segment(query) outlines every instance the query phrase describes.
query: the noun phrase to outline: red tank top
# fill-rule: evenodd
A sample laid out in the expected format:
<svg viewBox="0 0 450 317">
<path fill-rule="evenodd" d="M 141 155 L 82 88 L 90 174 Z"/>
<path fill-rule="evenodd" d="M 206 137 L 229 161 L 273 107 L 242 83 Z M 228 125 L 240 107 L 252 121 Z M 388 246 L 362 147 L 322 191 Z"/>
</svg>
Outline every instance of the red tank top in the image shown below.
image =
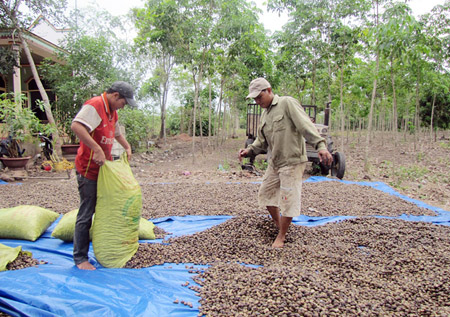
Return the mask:
<svg viewBox="0 0 450 317">
<path fill-rule="evenodd" d="M 115 137 L 115 128 L 118 117 L 116 110 L 111 115 L 108 102 L 106 98 L 106 92 L 102 96 L 98 96 L 86 101 L 83 106 L 90 105 L 94 107 L 102 120 L 98 126 L 91 132 L 91 135 L 96 142 L 100 145 L 103 150 L 107 160 L 111 160 L 111 152 Z M 97 180 L 99 171 L 99 166 L 93 160 L 93 151 L 81 141 L 75 161 L 76 171 L 86 178 L 93 180 Z"/>
</svg>

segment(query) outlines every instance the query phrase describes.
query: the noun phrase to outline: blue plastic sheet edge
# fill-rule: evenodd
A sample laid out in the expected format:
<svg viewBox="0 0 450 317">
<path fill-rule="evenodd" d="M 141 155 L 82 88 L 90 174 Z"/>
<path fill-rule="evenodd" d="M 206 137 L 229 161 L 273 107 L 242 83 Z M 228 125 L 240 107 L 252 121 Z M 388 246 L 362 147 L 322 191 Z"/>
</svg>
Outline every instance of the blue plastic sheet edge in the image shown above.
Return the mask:
<svg viewBox="0 0 450 317">
<path fill-rule="evenodd" d="M 89 257 L 98 270 L 92 272 L 79 270 L 74 267 L 72 256 L 73 245 L 51 237 L 51 233 L 61 217 L 59 217 L 36 242 L 20 240 L 1 239 L 0 243 L 13 247 L 20 245 L 24 250 L 32 252 L 35 258 L 49 263 L 21 270 L 0 272 L 0 310 L 14 316 L 69 316 L 73 315 L 94 316 L 198 316 L 199 299 L 194 291 L 183 285 L 188 281 L 190 286 L 196 284 L 192 279 L 192 267 L 203 270 L 206 266 L 188 264 L 167 264 L 141 269 L 106 269 L 96 262 L 91 246 Z M 176 216 L 152 219 L 152 223 L 172 234 L 167 237 L 187 235 L 202 231 L 228 220 L 231 216 Z M 450 212 L 401 195 L 382 182 L 352 182 L 319 177 L 311 177 L 306 182 L 332 181 L 369 186 L 396 196 L 437 212 L 437 217 L 403 215 L 399 217 L 390 217 L 413 221 L 422 221 L 450 225 Z M 310 217 L 302 215 L 293 219 L 293 224 L 309 226 L 321 225 L 350 218 L 350 216 L 324 217 Z M 181 303 L 175 304 L 175 300 L 193 303 L 192 308 Z M 158 240 L 143 240 L 139 242 L 162 243 Z"/>
<path fill-rule="evenodd" d="M 309 178 L 304 182 L 338 181 L 345 184 L 354 184 L 364 186 L 368 186 L 373 188 L 398 197 L 404 200 L 408 201 L 417 205 L 417 206 L 432 210 L 438 215 L 434 216 L 416 216 L 404 214 L 400 216 L 396 217 L 392 217 L 380 216 L 374 215 L 374 217 L 381 218 L 396 219 L 400 219 L 410 221 L 419 221 L 430 222 L 436 224 L 450 226 L 450 211 L 446 211 L 438 207 L 431 206 L 421 201 L 413 199 L 399 193 L 392 188 L 386 184 L 382 182 L 355 182 L 342 180 L 332 179 L 326 177 L 318 176 L 314 176 Z M 320 224 L 323 223 L 340 220 L 341 217 L 325 217 L 326 219 L 322 219 Z M 351 218 L 346 216 L 341 220 Z M 312 218 L 319 221 L 320 218 Z M 335 218 L 333 219 L 328 219 L 330 218 Z"/>
</svg>

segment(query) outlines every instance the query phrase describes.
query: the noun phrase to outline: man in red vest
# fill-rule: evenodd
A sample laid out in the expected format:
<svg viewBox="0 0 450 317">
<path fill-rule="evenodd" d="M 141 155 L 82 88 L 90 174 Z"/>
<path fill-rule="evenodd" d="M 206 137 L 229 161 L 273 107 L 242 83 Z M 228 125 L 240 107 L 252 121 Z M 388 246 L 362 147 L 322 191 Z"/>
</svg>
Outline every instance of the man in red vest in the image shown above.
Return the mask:
<svg viewBox="0 0 450 317">
<path fill-rule="evenodd" d="M 131 148 L 125 137 L 120 132 L 117 110 L 123 108 L 126 104 L 135 107 L 136 103 L 133 97 L 133 90 L 130 84 L 122 81 L 116 81 L 104 94 L 92 98 L 86 102 L 73 120 L 71 128 L 80 140 L 80 146 L 75 161 L 80 201 L 80 205 L 77 217 L 74 235 L 74 262 L 79 269 L 88 270 L 95 270 L 94 266 L 88 261 L 89 241 L 89 233 L 97 199 L 97 180 L 100 167 L 108 160 L 112 160 L 111 151 L 115 139 L 125 150 L 130 161 L 131 155 Z"/>
</svg>

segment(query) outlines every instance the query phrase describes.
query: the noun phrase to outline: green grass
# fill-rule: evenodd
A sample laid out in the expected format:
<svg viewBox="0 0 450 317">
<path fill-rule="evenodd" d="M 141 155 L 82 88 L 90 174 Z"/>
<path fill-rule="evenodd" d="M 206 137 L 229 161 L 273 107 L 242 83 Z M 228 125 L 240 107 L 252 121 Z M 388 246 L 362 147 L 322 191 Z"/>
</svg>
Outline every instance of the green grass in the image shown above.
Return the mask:
<svg viewBox="0 0 450 317">
<path fill-rule="evenodd" d="M 406 167 L 402 166 L 398 167 L 395 171 L 395 175 L 404 178 L 411 180 L 422 178 L 427 174 L 430 172 L 428 168 L 414 165 L 412 166 Z"/>
<path fill-rule="evenodd" d="M 424 161 L 422 160 L 425 158 L 425 154 L 422 152 L 418 152 L 416 156 L 417 163 L 418 162 Z"/>
<path fill-rule="evenodd" d="M 268 166 L 268 164 L 266 160 L 262 160 L 262 159 L 260 160 L 255 160 L 253 166 L 258 170 L 266 170 Z M 243 158 L 242 163 L 242 165 L 249 164 L 250 162 L 249 158 Z"/>
<path fill-rule="evenodd" d="M 230 169 L 230 165 L 228 161 L 226 160 L 225 159 L 221 165 L 220 163 L 218 169 L 222 171 L 229 171 Z"/>
<path fill-rule="evenodd" d="M 394 187 L 397 188 L 402 188 L 402 183 L 406 181 L 414 181 L 422 179 L 428 174 L 431 172 L 428 168 L 415 165 L 412 166 L 398 166 L 397 168 L 393 169 L 393 174 L 395 181 L 391 182 Z M 418 185 L 420 189 L 420 187 L 422 185 Z"/>
<path fill-rule="evenodd" d="M 255 160 L 254 164 L 256 169 L 261 170 L 266 170 L 268 166 L 268 162 L 265 160 L 261 160 L 259 161 Z"/>
<path fill-rule="evenodd" d="M 384 171 L 387 176 L 393 180 L 389 182 L 389 185 L 395 188 L 400 189 L 406 189 L 401 185 L 406 181 L 413 181 L 420 180 L 427 177 L 430 173 L 430 170 L 428 168 L 416 165 L 406 166 L 394 166 L 392 162 L 385 160 L 380 163 L 379 167 Z M 420 161 L 424 160 L 424 156 L 418 155 L 417 160 Z M 434 182 L 439 181 L 436 179 L 428 180 Z M 421 186 L 419 183 L 419 189 Z"/>
</svg>

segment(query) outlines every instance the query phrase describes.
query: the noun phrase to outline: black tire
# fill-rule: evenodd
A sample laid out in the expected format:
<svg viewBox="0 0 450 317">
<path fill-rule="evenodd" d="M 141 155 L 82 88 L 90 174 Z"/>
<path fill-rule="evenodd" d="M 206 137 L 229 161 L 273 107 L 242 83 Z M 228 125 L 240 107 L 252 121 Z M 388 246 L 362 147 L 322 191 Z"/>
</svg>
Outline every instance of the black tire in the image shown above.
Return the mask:
<svg viewBox="0 0 450 317">
<path fill-rule="evenodd" d="M 331 168 L 331 175 L 340 179 L 344 178 L 345 170 L 345 157 L 343 153 L 335 152 L 333 155 L 333 162 Z"/>
<path fill-rule="evenodd" d="M 329 174 L 330 170 L 330 166 L 327 166 L 322 163 L 319 163 L 320 170 L 320 174 L 323 176 L 327 176 Z"/>
</svg>

